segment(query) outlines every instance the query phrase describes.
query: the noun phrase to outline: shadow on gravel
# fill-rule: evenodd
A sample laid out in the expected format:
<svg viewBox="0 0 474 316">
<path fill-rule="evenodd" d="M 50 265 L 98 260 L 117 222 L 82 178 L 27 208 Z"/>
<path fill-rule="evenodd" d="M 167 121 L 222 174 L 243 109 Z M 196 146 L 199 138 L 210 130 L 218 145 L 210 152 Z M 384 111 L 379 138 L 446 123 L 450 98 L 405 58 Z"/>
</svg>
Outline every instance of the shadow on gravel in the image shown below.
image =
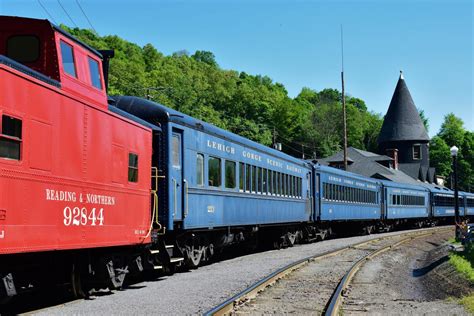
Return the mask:
<svg viewBox="0 0 474 316">
<path fill-rule="evenodd" d="M 444 256 L 433 262 L 427 266 L 413 270 L 413 274 L 412 272 L 413 277 L 421 277 L 425 275 L 431 271 L 445 262 L 449 260 L 449 258 L 448 256 Z"/>
<path fill-rule="evenodd" d="M 428 243 L 436 247 L 438 247 L 442 245 L 442 243 L 439 243 L 431 241 L 425 241 Z"/>
</svg>

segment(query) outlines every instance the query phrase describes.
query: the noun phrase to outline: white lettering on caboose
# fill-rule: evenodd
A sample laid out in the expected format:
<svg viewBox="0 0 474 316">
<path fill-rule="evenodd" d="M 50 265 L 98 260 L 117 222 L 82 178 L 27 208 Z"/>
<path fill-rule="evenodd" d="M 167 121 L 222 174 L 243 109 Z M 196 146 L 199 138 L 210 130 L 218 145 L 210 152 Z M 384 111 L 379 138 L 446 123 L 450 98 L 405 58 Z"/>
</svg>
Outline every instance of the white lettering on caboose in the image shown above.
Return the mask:
<svg viewBox="0 0 474 316">
<path fill-rule="evenodd" d="M 77 193 L 68 191 L 54 190 L 46 189 L 46 200 L 53 201 L 55 201 L 76 202 L 76 194 Z"/>
</svg>

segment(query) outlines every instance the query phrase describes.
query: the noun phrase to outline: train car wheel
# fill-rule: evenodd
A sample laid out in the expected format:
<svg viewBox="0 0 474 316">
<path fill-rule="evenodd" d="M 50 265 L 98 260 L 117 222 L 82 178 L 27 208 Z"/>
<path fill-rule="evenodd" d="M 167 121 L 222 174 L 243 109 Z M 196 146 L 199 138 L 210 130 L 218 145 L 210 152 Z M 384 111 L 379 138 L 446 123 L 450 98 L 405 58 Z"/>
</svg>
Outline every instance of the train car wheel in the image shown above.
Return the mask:
<svg viewBox="0 0 474 316">
<path fill-rule="evenodd" d="M 86 296 L 82 283 L 82 278 L 79 266 L 76 262 L 72 264 L 71 275 L 71 288 L 73 296 L 78 299 L 83 298 L 87 297 Z"/>
<path fill-rule="evenodd" d="M 203 254 L 203 247 L 198 247 L 200 248 L 196 250 L 194 246 L 187 246 L 186 249 L 187 258 L 186 263 L 189 268 L 194 269 L 195 269 L 200 265 Z"/>
</svg>

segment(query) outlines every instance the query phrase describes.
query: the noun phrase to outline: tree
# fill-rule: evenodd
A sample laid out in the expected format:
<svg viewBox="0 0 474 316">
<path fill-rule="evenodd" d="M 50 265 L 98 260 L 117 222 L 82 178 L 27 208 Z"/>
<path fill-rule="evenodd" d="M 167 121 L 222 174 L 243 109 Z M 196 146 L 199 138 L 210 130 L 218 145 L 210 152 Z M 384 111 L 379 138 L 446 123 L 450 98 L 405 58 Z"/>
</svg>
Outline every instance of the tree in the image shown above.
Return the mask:
<svg viewBox="0 0 474 316">
<path fill-rule="evenodd" d="M 195 59 L 196 61 L 205 63 L 212 66 L 217 66 L 217 63 L 215 59 L 215 55 L 211 52 L 207 51 L 201 51 L 199 50 L 195 52 L 191 57 Z"/>
<path fill-rule="evenodd" d="M 418 108 L 417 110 L 418 110 L 420 118 L 421 119 L 426 130 L 427 131 L 429 131 L 429 120 L 426 116 L 424 110 Z"/>
<path fill-rule="evenodd" d="M 458 164 L 458 185 L 461 190 L 470 191 L 474 186 L 474 133 L 464 129 L 464 122 L 452 113 L 445 115 L 444 121 L 437 136 L 433 137 L 430 146 L 430 153 L 432 165 L 435 167 L 439 175 L 447 176 L 451 173 L 452 169 L 451 163 L 452 159 L 450 155 L 450 147 L 456 145 L 459 149 L 457 160 Z M 451 179 L 448 177 L 448 185 L 451 186 Z"/>
<path fill-rule="evenodd" d="M 451 171 L 451 163 L 450 148 L 442 138 L 438 136 L 434 136 L 430 142 L 430 161 L 433 166 L 435 166 L 437 174 L 441 176 L 448 177 Z"/>
<path fill-rule="evenodd" d="M 441 126 L 441 128 L 438 134 L 450 147 L 455 145 L 459 147 L 463 144 L 464 138 L 465 130 L 463 126 L 464 124 L 462 120 L 454 115 L 453 113 L 450 113 L 445 116 L 444 121 Z"/>
</svg>

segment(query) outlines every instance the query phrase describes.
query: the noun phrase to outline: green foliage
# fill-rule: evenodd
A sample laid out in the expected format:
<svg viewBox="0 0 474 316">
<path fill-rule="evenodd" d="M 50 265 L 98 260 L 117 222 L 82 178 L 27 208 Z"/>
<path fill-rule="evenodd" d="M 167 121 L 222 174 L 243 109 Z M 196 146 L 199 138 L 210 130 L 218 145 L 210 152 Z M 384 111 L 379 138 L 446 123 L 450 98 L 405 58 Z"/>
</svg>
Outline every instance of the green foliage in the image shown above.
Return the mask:
<svg viewBox="0 0 474 316">
<path fill-rule="evenodd" d="M 454 115 L 453 113 L 450 113 L 445 116 L 444 121 L 438 134 L 442 138 L 443 138 L 449 147 L 457 145 L 456 146 L 460 148 L 463 143 L 464 139 L 465 130 L 463 126 L 464 124 L 462 120 Z"/>
<path fill-rule="evenodd" d="M 458 184 L 460 189 L 466 191 L 472 191 L 474 187 L 474 133 L 470 131 L 465 130 L 463 121 L 452 113 L 447 114 L 437 136 L 433 137 L 430 144 L 430 157 L 432 165 L 436 168 L 438 174 L 443 176 L 448 177 L 448 186 L 451 186 L 451 179 L 450 175 L 452 171 L 450 151 L 450 147 L 456 145 L 459 149 L 457 160 L 458 168 Z"/>
<path fill-rule="evenodd" d="M 142 47 L 115 36 L 99 36 L 91 31 L 61 26 L 73 35 L 96 49 L 115 49 L 115 56 L 110 63 L 109 86 L 109 95 L 124 94 L 150 98 L 155 101 L 240 135 L 269 146 L 273 143 L 274 135 L 277 142 L 283 143 L 283 151 L 298 157 L 305 153 L 306 158 L 328 156 L 341 149 L 343 144 L 341 93 L 335 89 L 325 89 L 318 92 L 304 87 L 296 98 L 290 98 L 284 86 L 275 82 L 267 76 L 255 75 L 220 68 L 212 52 L 201 50 L 191 54 L 185 50 L 178 51 L 169 56 L 162 55 L 151 43 Z M 367 107 L 363 99 L 345 95 L 347 108 L 348 145 L 376 152 L 376 141 L 382 122 L 381 116 L 367 111 Z"/>
<path fill-rule="evenodd" d="M 208 51 L 196 51 L 191 57 L 195 59 L 195 60 L 199 62 L 203 62 L 212 66 L 217 66 L 217 62 L 215 61 L 215 57 L 213 53 Z"/>
<path fill-rule="evenodd" d="M 429 132 L 429 120 L 426 116 L 424 110 L 421 109 L 417 109 L 419 113 L 420 118 L 422 121 L 427 132 L 428 130 Z"/>
<path fill-rule="evenodd" d="M 436 167 L 437 174 L 441 176 L 448 177 L 451 171 L 451 163 L 450 148 L 442 138 L 438 136 L 434 136 L 430 142 L 430 161 L 432 165 Z"/>
</svg>

